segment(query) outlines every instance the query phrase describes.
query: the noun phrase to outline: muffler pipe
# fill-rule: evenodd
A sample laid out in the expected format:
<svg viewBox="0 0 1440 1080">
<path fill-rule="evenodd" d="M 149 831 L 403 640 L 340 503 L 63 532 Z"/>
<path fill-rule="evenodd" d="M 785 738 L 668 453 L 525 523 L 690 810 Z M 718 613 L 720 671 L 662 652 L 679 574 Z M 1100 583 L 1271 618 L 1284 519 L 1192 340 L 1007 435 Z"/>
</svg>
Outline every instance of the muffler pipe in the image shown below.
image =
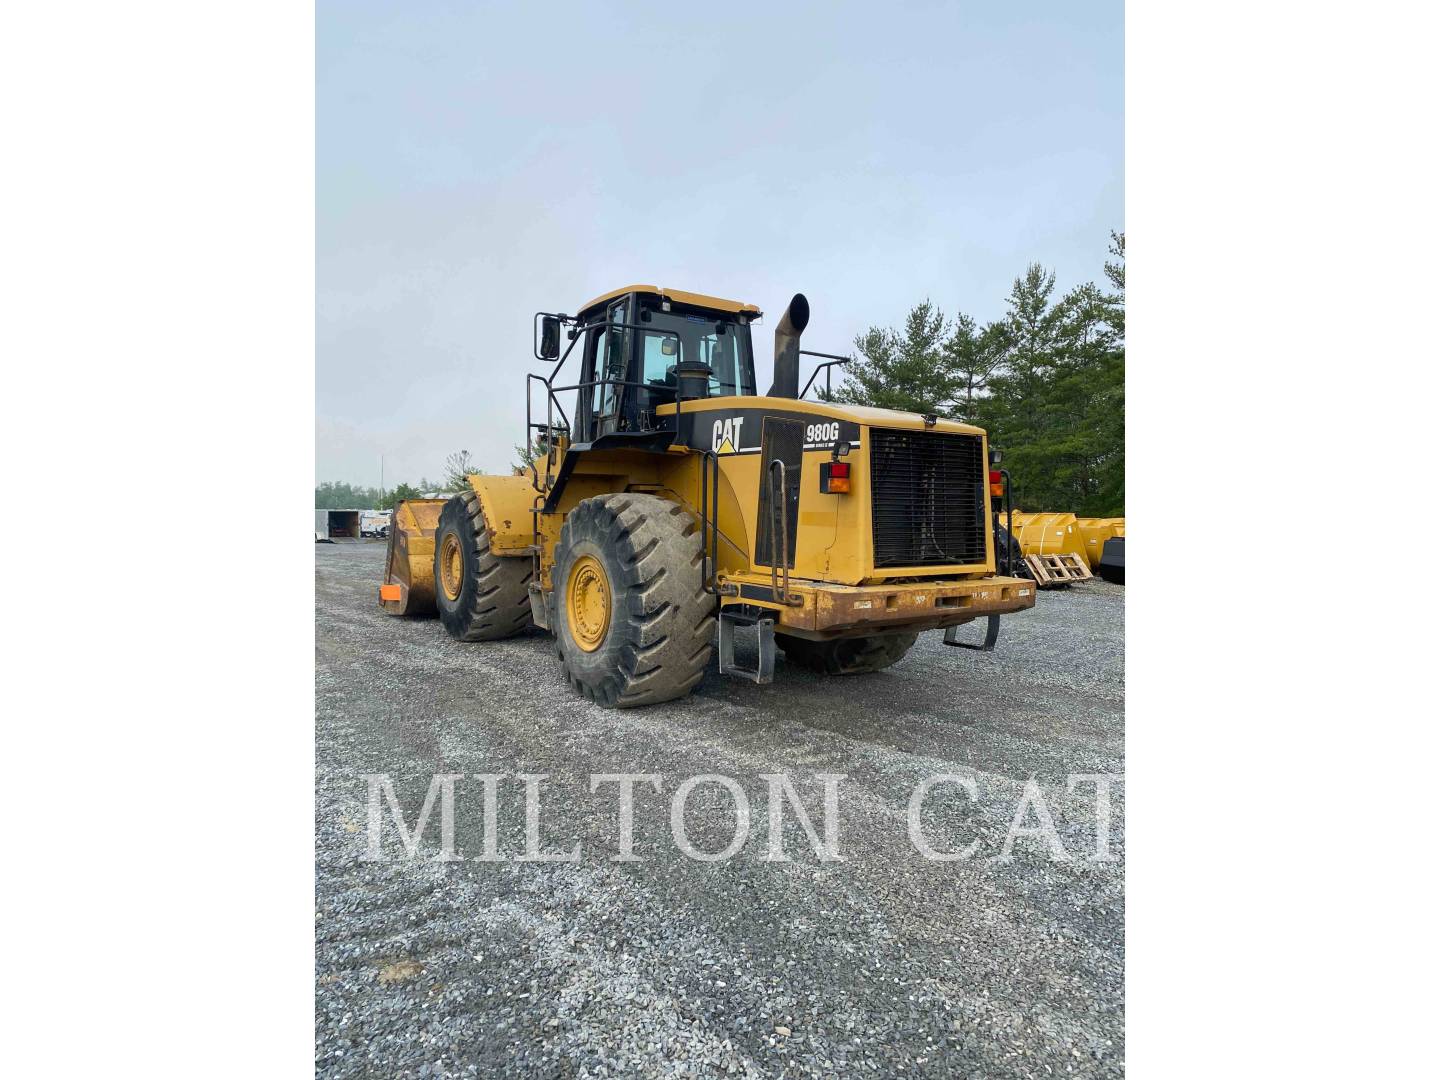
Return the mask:
<svg viewBox="0 0 1440 1080">
<path fill-rule="evenodd" d="M 808 323 L 810 315 L 808 302 L 805 295 L 796 293 L 775 328 L 773 380 L 767 396 L 793 399 L 799 397 L 799 345 L 801 336 Z"/>
</svg>

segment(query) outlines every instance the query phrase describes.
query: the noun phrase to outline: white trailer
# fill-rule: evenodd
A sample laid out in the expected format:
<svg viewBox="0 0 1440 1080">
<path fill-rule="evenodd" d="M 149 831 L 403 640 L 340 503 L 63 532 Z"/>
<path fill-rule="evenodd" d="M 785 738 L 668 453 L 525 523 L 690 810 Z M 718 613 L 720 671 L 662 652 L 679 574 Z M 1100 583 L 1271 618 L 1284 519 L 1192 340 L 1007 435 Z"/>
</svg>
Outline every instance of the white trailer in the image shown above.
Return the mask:
<svg viewBox="0 0 1440 1080">
<path fill-rule="evenodd" d="M 391 519 L 391 513 L 387 511 L 362 511 L 360 517 L 360 536 L 365 537 L 384 538 L 388 536 Z"/>
<path fill-rule="evenodd" d="M 315 514 L 315 542 L 324 542 L 347 541 L 358 542 L 361 537 L 361 515 L 366 511 L 356 510 L 334 510 L 316 509 Z"/>
</svg>

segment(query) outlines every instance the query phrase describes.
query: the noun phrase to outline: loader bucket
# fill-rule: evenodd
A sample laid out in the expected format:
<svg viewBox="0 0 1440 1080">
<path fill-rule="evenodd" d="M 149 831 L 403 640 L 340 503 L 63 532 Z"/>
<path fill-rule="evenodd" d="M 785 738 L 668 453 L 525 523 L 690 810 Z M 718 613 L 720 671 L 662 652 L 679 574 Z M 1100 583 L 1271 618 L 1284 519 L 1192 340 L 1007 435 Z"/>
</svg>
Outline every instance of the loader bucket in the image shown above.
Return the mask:
<svg viewBox="0 0 1440 1080">
<path fill-rule="evenodd" d="M 1024 513 L 1017 511 L 1014 515 L 1014 536 L 1025 556 L 1044 556 L 1066 554 L 1077 555 L 1089 565 L 1084 541 L 1075 515 L 1068 513 Z"/>
<path fill-rule="evenodd" d="M 1076 522 L 1084 544 L 1084 553 L 1092 570 L 1098 572 L 1106 541 L 1117 536 L 1123 536 L 1125 519 L 1120 518 L 1077 518 Z"/>
<path fill-rule="evenodd" d="M 385 574 L 379 590 L 379 604 L 386 612 L 399 615 L 432 615 L 436 614 L 434 568 L 435 534 L 440 513 L 447 500 L 441 499 L 402 500 L 393 511 L 388 543 Z"/>
<path fill-rule="evenodd" d="M 1125 584 L 1124 551 L 1125 538 L 1122 529 L 1121 534 L 1110 538 L 1105 542 L 1101 560 L 1098 569 L 1099 575 L 1106 581 L 1121 585 Z"/>
</svg>

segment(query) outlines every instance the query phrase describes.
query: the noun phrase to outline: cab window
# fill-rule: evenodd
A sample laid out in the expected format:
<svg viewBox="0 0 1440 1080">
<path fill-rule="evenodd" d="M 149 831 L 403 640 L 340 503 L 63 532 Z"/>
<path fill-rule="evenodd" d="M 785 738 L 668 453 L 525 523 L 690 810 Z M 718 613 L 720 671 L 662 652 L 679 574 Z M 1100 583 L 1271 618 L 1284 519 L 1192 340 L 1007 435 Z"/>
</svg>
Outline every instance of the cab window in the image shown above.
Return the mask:
<svg viewBox="0 0 1440 1080">
<path fill-rule="evenodd" d="M 642 313 L 641 319 L 647 327 L 642 333 L 643 378 L 647 394 L 655 401 L 672 400 L 676 384 L 674 369 L 679 362 L 699 362 L 711 367 L 710 392 L 711 396 L 755 394 L 754 377 L 748 329 L 731 319 L 710 314 L 685 314 L 648 309 Z"/>
<path fill-rule="evenodd" d="M 595 419 L 595 435 L 617 430 L 619 404 L 625 388 L 618 383 L 627 379 L 627 346 L 628 332 L 617 325 L 626 322 L 626 301 L 622 299 L 611 306 L 606 313 L 607 327 L 596 331 L 599 340 L 596 345 L 592 379 L 596 384 L 592 391 L 592 412 Z"/>
</svg>

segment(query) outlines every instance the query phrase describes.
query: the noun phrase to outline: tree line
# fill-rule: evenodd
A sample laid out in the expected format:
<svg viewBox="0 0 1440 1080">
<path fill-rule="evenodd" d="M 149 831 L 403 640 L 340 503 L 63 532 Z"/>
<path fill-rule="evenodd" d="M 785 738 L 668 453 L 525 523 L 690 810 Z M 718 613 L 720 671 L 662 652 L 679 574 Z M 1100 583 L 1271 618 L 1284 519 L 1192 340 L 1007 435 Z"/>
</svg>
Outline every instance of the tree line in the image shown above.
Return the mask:
<svg viewBox="0 0 1440 1080">
<path fill-rule="evenodd" d="M 468 487 L 466 476 L 485 473 L 473 460 L 468 449 L 449 454 L 445 461 L 442 481 L 434 482 L 422 477 L 417 484 L 402 483 L 386 489 L 333 481 L 320 482 L 315 489 L 315 509 L 363 509 L 390 510 L 401 500 L 422 498 L 430 494 L 447 494 L 461 491 Z"/>
<path fill-rule="evenodd" d="M 951 317 L 928 298 L 911 309 L 901 328 L 871 327 L 855 339 L 856 358 L 832 396 L 839 402 L 939 415 L 984 427 L 1011 475 L 1017 506 L 1031 511 L 1072 511 L 1083 516 L 1124 515 L 1125 237 L 1112 232 L 1103 285 L 1088 281 L 1056 296 L 1056 273 L 1034 262 L 1012 283 L 1003 317 L 984 323 L 963 311 Z M 447 457 L 440 482 L 405 483 L 386 490 L 337 482 L 323 482 L 316 487 L 316 508 L 390 508 L 403 499 L 464 490 L 467 475 L 483 472 L 464 449 Z M 513 469 L 522 471 L 538 450 L 518 445 Z"/>
<path fill-rule="evenodd" d="M 982 426 L 989 433 L 990 445 L 1003 451 L 1002 466 L 1010 472 L 1018 506 L 1031 511 L 1072 511 L 1083 516 L 1124 515 L 1124 233 L 1112 233 L 1103 286 L 1089 281 L 1057 296 L 1055 272 L 1033 263 L 1012 283 L 1003 317 L 983 324 L 964 311 L 950 318 L 928 298 L 911 309 L 901 328 L 872 327 L 855 339 L 858 356 L 833 396 L 839 402 L 934 414 Z"/>
</svg>

